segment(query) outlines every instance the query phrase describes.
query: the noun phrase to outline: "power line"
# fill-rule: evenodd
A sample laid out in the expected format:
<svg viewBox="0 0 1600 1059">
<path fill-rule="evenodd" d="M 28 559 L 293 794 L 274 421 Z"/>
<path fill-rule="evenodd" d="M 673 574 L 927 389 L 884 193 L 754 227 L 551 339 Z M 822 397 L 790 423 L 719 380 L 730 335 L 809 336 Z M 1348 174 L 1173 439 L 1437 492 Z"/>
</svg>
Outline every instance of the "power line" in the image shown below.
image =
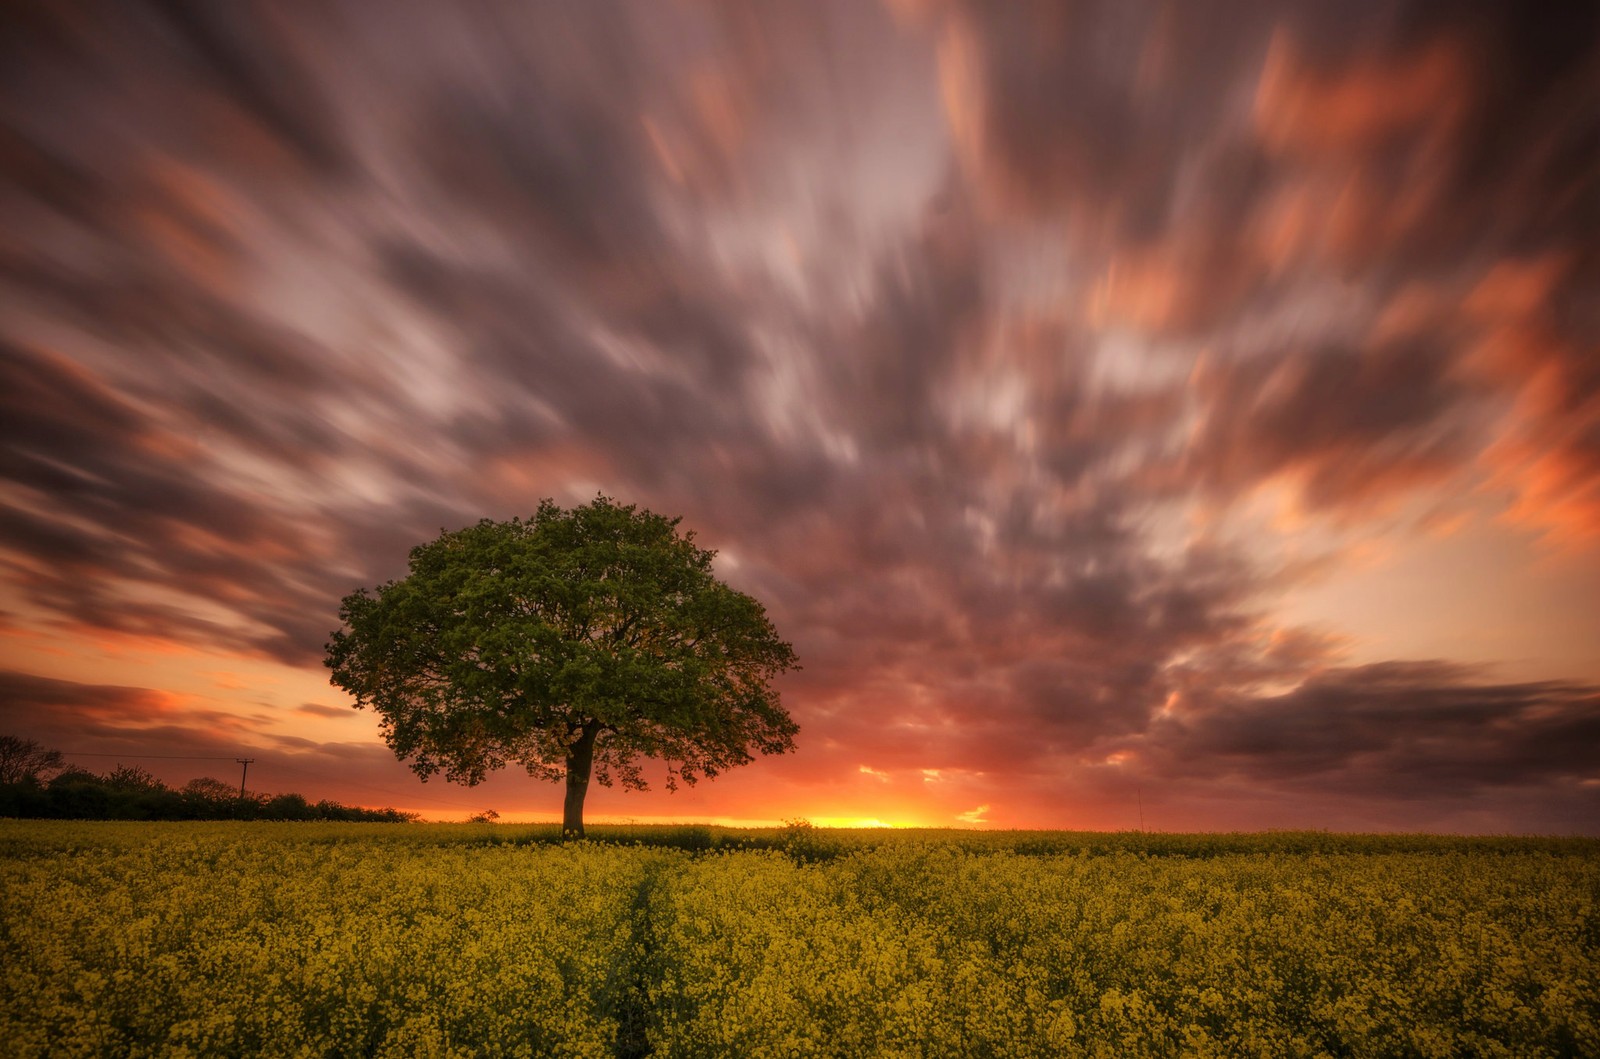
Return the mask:
<svg viewBox="0 0 1600 1059">
<path fill-rule="evenodd" d="M 132 753 L 109 753 L 66 751 L 60 751 L 64 756 L 147 760 L 151 759 L 174 760 L 197 760 L 218 761 L 237 760 L 236 758 L 220 756 L 178 755 Z"/>
</svg>

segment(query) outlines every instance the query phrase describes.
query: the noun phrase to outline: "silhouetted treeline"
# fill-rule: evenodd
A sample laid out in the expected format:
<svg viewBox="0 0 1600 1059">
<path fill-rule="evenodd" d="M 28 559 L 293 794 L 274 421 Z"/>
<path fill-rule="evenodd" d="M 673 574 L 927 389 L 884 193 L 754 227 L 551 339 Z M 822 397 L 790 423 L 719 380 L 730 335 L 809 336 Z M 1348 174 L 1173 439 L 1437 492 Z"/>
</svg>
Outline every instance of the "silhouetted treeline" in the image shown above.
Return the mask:
<svg viewBox="0 0 1600 1059">
<path fill-rule="evenodd" d="M 240 795 L 238 787 L 214 778 L 195 779 L 178 790 L 168 786 L 144 769 L 121 765 L 102 775 L 63 764 L 61 754 L 13 737 L 0 737 L 0 817 L 62 819 L 150 820 L 274 820 L 402 822 L 416 819 L 416 815 L 393 809 L 367 809 L 325 800 L 313 803 L 298 793 Z"/>
</svg>

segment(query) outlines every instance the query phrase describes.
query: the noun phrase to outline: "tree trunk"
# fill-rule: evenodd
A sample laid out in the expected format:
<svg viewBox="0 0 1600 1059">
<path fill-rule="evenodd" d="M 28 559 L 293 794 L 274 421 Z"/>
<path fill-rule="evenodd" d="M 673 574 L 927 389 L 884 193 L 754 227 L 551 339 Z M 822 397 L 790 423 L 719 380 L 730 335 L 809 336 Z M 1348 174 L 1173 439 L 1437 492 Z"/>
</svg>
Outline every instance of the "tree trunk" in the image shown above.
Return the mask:
<svg viewBox="0 0 1600 1059">
<path fill-rule="evenodd" d="M 563 837 L 584 838 L 583 806 L 591 775 L 594 745 L 600 728 L 597 722 L 588 722 L 582 729 L 579 738 L 570 746 L 566 764 L 566 788 L 564 804 Z"/>
</svg>

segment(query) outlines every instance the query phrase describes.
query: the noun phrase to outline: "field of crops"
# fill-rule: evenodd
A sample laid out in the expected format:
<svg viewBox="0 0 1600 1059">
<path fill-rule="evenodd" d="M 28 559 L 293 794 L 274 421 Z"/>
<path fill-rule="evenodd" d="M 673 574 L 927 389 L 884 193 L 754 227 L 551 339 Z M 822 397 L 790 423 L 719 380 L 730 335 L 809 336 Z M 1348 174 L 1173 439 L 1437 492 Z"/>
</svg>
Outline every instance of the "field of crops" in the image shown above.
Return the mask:
<svg viewBox="0 0 1600 1059">
<path fill-rule="evenodd" d="M 185 1055 L 866 1056 L 1247 1055 L 1600 1056 L 1600 841 L 1304 834 L 1197 835 L 596 828 L 592 841 L 559 845 L 550 829 L 493 825 L 0 823 L 0 1051 L 15 1056 Z"/>
</svg>

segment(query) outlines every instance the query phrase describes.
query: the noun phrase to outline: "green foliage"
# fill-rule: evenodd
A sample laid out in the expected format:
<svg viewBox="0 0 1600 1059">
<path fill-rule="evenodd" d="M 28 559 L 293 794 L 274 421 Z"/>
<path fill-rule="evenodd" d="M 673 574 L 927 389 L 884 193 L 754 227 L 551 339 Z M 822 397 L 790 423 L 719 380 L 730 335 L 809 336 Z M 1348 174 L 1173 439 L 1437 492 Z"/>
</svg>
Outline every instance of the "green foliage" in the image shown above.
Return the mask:
<svg viewBox="0 0 1600 1059">
<path fill-rule="evenodd" d="M 101 778 L 100 782 L 110 789 L 128 792 L 158 792 L 166 790 L 165 785 L 148 770 L 138 766 L 124 766 L 119 764 Z"/>
<path fill-rule="evenodd" d="M 58 751 L 45 748 L 36 741 L 9 735 L 0 735 L 0 785 L 14 785 L 37 784 L 49 779 L 66 768 L 62 754 Z"/>
<path fill-rule="evenodd" d="M 644 788 L 640 758 L 666 761 L 669 788 L 748 763 L 753 755 L 789 751 L 797 729 L 769 682 L 796 663 L 792 648 L 778 637 L 759 602 L 722 584 L 711 572 L 714 553 L 700 548 L 670 519 L 602 498 L 570 511 L 544 500 L 532 520 L 484 521 L 413 549 L 406 578 L 346 596 L 326 654 L 333 682 L 378 714 L 387 744 L 423 778 L 442 771 L 449 780 L 472 784 L 512 762 L 538 777 L 578 784 L 579 803 L 591 771 L 600 783 Z"/>
<path fill-rule="evenodd" d="M 557 825 L 129 824 L 0 822 L 0 967 L 5 967 L 0 1037 L 17 1056 L 272 1054 L 276 1055 L 1041 1056 L 1299 1055 L 1564 1056 L 1600 1055 L 1600 843 L 1594 840 L 1277 834 L 1231 836 L 1061 833 L 1071 851 L 1036 851 L 1051 832 L 841 832 L 793 825 L 783 829 L 596 827 L 590 842 L 560 846 Z M 801 863 L 780 845 L 804 835 L 831 843 L 828 856 Z M 653 838 L 699 848 L 698 854 L 637 844 Z"/>
<path fill-rule="evenodd" d="M 800 863 L 829 859 L 842 853 L 846 847 L 839 841 L 837 834 L 829 834 L 805 819 L 795 819 L 786 822 L 778 836 L 778 847 Z"/>
<path fill-rule="evenodd" d="M 238 787 L 210 777 L 193 780 L 180 790 L 172 790 L 145 768 L 118 765 L 102 776 L 78 767 L 65 768 L 44 785 L 32 776 L 13 783 L 0 783 L 0 817 L 82 820 L 217 820 L 222 819 L 404 822 L 416 816 L 396 810 L 350 807 L 327 799 L 313 805 L 297 793 L 240 796 Z"/>
</svg>

